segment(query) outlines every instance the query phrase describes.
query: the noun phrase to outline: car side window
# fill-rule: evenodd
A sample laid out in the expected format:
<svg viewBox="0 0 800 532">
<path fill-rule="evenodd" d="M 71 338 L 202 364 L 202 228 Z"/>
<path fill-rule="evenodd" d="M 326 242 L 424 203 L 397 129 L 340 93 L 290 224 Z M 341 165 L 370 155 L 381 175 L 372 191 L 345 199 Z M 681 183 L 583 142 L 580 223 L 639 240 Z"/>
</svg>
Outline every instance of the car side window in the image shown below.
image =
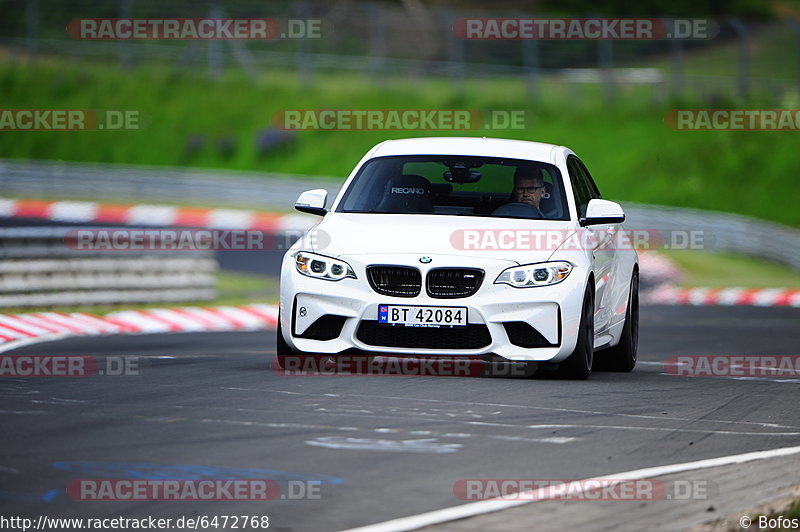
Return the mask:
<svg viewBox="0 0 800 532">
<path fill-rule="evenodd" d="M 588 187 L 589 192 L 592 199 L 602 199 L 602 197 L 597 186 L 583 162 L 576 158 L 576 160 L 583 176 Z"/>
<path fill-rule="evenodd" d="M 570 156 L 567 161 L 567 167 L 570 179 L 573 189 L 573 193 L 578 212 L 579 219 L 585 216 L 588 203 L 591 198 L 591 196 L 582 172 L 580 168 L 578 159 L 574 156 Z"/>
</svg>

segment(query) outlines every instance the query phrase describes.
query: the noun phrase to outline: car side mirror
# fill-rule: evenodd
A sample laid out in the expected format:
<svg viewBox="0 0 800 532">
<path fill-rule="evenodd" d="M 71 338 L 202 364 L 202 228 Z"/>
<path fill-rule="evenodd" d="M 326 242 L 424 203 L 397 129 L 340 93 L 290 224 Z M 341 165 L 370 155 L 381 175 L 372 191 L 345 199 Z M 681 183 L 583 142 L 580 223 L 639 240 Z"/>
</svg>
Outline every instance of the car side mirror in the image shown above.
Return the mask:
<svg viewBox="0 0 800 532">
<path fill-rule="evenodd" d="M 625 216 L 623 209 L 619 204 L 611 201 L 600 199 L 591 199 L 588 203 L 585 216 L 579 219 L 580 226 L 584 226 L 603 224 L 615 224 L 624 222 Z"/>
<path fill-rule="evenodd" d="M 315 189 L 306 191 L 300 194 L 295 204 L 295 209 L 301 212 L 323 216 L 328 212 L 325 207 L 327 199 L 327 190 L 323 189 Z"/>
</svg>

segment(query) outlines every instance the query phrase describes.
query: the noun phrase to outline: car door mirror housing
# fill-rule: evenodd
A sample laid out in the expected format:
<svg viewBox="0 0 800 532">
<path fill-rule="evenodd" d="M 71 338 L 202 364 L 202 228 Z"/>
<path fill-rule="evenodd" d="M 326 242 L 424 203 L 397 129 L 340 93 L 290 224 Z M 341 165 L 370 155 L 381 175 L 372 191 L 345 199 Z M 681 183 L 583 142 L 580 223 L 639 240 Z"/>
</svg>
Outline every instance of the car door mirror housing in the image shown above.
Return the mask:
<svg viewBox="0 0 800 532">
<path fill-rule="evenodd" d="M 600 199 L 591 199 L 588 203 L 585 216 L 579 219 L 580 226 L 584 226 L 603 224 L 615 224 L 624 222 L 625 216 L 623 209 L 619 204 L 611 201 Z"/>
<path fill-rule="evenodd" d="M 295 209 L 302 212 L 323 216 L 328 212 L 325 207 L 327 200 L 327 191 L 324 189 L 315 189 L 306 191 L 300 194 L 295 204 Z"/>
</svg>

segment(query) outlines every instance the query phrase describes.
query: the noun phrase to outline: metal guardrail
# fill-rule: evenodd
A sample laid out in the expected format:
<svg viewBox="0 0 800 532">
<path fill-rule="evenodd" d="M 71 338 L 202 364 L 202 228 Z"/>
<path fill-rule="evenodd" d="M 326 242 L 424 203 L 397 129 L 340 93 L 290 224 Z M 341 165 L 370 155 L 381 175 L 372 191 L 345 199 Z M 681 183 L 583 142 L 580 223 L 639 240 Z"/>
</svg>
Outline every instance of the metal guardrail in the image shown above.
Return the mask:
<svg viewBox="0 0 800 532">
<path fill-rule="evenodd" d="M 336 196 L 343 181 L 300 175 L 214 171 L 75 163 L 0 159 L 0 190 L 9 193 L 35 197 L 39 195 L 90 198 L 123 198 L 127 201 L 180 200 L 194 200 L 216 205 L 261 205 L 264 210 L 289 210 L 302 191 L 315 188 L 326 188 L 329 192 L 329 202 Z M 728 213 L 676 207 L 624 203 L 627 217 L 626 228 L 660 232 L 665 234 L 676 231 L 698 231 L 704 233 L 702 249 L 763 257 L 800 271 L 800 230 L 750 217 Z"/>
<path fill-rule="evenodd" d="M 625 68 L 609 69 L 607 72 L 602 69 L 592 68 L 571 68 L 561 70 L 561 77 L 568 82 L 577 83 L 599 83 L 603 82 L 606 76 L 610 76 L 614 82 L 628 84 L 658 84 L 665 83 L 667 78 L 661 70 L 657 68 Z"/>
<path fill-rule="evenodd" d="M 4 194 L 35 197 L 124 199 L 127 203 L 152 201 L 209 202 L 214 205 L 259 206 L 265 210 L 290 210 L 301 190 L 326 187 L 331 198 L 337 193 L 344 179 L 336 180 L 308 176 L 265 173 L 260 174 L 243 172 L 156 167 L 0 159 L 0 189 Z"/>
<path fill-rule="evenodd" d="M 693 232 L 698 237 L 696 247 L 690 245 L 690 249 L 699 249 L 718 252 L 727 252 L 758 257 L 774 261 L 800 271 L 800 230 L 774 223 L 737 214 L 676 207 L 623 203 L 626 215 L 625 228 L 646 230 L 659 233 L 666 238 L 665 242 L 669 247 L 671 235 L 681 235 L 677 247 L 682 248 L 686 243 L 683 236 Z"/>
<path fill-rule="evenodd" d="M 72 229 L 61 227 L 19 228 L 0 229 L 0 308 L 42 306 L 70 306 L 133 303 L 160 303 L 184 301 L 213 300 L 216 296 L 216 275 L 218 264 L 212 252 L 198 251 L 91 251 L 72 249 L 67 243 L 67 234 Z"/>
</svg>

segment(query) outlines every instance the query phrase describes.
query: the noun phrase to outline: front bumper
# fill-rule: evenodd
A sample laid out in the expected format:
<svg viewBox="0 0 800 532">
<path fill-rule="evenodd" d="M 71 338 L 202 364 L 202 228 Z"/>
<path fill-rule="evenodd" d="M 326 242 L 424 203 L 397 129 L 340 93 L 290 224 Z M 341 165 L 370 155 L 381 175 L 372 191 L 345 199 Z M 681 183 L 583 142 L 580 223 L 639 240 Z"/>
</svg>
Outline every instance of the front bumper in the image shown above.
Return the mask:
<svg viewBox="0 0 800 532">
<path fill-rule="evenodd" d="M 308 277 L 298 273 L 291 261 L 285 261 L 282 271 L 280 308 L 281 326 L 285 341 L 299 352 L 336 355 L 352 349 L 390 356 L 437 356 L 476 357 L 495 355 L 511 360 L 559 362 L 569 356 L 575 348 L 581 307 L 588 273 L 577 265 L 568 278 L 556 285 L 542 287 L 518 288 L 492 283 L 505 266 L 473 264 L 459 266 L 482 267 L 486 272 L 482 285 L 474 295 L 461 298 L 432 298 L 423 293 L 416 297 L 393 297 L 376 293 L 366 280 L 365 266 L 348 259 L 358 278 L 332 282 Z M 462 306 L 467 308 L 467 318 L 471 328 L 470 333 L 445 329 L 426 329 L 377 325 L 379 304 L 426 306 Z M 513 332 L 520 322 L 527 324 L 537 331 L 546 346 L 520 347 L 519 334 Z M 326 315 L 338 334 L 319 339 L 319 320 Z M 476 341 L 460 339 L 464 335 L 482 339 L 473 347 Z M 415 264 L 425 276 L 427 268 Z M 414 340 L 402 346 L 405 337 Z M 455 338 L 451 345 L 446 338 Z"/>
</svg>

